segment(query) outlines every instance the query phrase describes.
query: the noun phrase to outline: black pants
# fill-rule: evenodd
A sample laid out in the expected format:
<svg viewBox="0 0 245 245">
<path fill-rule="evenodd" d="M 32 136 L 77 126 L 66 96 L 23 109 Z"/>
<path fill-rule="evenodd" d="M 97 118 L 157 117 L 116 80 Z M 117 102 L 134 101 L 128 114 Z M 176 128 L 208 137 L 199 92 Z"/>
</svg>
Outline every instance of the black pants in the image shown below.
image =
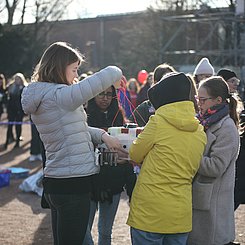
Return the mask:
<svg viewBox="0 0 245 245">
<path fill-rule="evenodd" d="M 13 111 L 13 113 L 8 113 L 8 121 L 11 122 L 18 122 L 20 123 L 15 125 L 16 133 L 16 142 L 19 142 L 19 139 L 21 135 L 22 131 L 22 124 L 21 124 L 23 120 L 24 115 L 21 113 L 16 113 L 16 115 Z M 6 144 L 8 144 L 8 140 L 11 138 L 13 138 L 13 124 L 8 124 L 7 134 L 6 139 Z"/>
<path fill-rule="evenodd" d="M 88 224 L 89 215 L 90 209 L 90 198 L 88 193 L 80 194 L 46 194 L 45 192 L 45 197 L 51 209 L 52 227 L 53 234 L 54 240 L 54 245 L 79 245 L 83 244 L 83 242 Z"/>
<path fill-rule="evenodd" d="M 41 154 L 42 145 L 41 147 L 41 145 L 42 143 L 40 138 L 39 133 L 37 130 L 36 126 L 33 124 L 31 124 L 31 137 L 32 135 L 31 141 L 30 154 L 32 155 L 36 155 Z"/>
</svg>

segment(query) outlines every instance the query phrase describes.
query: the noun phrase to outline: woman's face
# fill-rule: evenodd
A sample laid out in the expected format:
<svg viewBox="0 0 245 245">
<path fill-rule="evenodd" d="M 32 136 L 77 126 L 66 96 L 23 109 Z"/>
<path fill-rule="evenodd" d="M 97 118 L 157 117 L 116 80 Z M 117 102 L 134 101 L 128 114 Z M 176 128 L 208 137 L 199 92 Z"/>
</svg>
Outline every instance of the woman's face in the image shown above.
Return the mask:
<svg viewBox="0 0 245 245">
<path fill-rule="evenodd" d="M 240 81 L 237 77 L 233 77 L 229 79 L 228 78 L 227 83 L 228 85 L 231 93 L 233 93 L 237 91 L 238 86 L 240 82 Z"/>
<path fill-rule="evenodd" d="M 136 84 L 133 82 L 131 82 L 128 87 L 130 91 L 136 91 Z"/>
<path fill-rule="evenodd" d="M 198 74 L 200 75 L 196 75 L 197 81 L 199 84 L 200 82 L 201 81 L 208 78 L 212 76 L 212 74 Z"/>
<path fill-rule="evenodd" d="M 110 87 L 104 91 L 96 96 L 95 99 L 95 101 L 97 105 L 100 109 L 100 110 L 104 112 L 108 110 L 106 109 L 110 106 L 112 99 L 113 95 L 112 88 Z"/>
<path fill-rule="evenodd" d="M 22 79 L 18 76 L 15 76 L 15 84 L 19 85 L 23 85 Z"/>
<path fill-rule="evenodd" d="M 207 89 L 201 86 L 198 90 L 198 94 L 197 99 L 198 106 L 201 114 L 203 114 L 210 108 L 215 105 L 222 103 L 222 100 L 220 96 L 216 97 L 218 98 L 213 98 L 208 94 Z"/>
<path fill-rule="evenodd" d="M 76 62 L 75 62 L 71 64 L 66 67 L 66 73 L 65 71 L 66 77 L 66 79 L 69 85 L 74 83 L 74 79 L 78 77 L 78 71 L 79 65 L 79 61 L 78 61 Z"/>
</svg>

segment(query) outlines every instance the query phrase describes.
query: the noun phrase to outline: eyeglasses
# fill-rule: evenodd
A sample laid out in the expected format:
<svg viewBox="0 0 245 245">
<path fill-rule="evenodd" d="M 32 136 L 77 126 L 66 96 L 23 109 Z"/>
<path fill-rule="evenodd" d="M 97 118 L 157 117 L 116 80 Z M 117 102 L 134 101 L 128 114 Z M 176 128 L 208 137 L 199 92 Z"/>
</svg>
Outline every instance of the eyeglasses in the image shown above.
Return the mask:
<svg viewBox="0 0 245 245">
<path fill-rule="evenodd" d="M 106 95 L 107 99 L 111 99 L 113 95 L 112 92 L 106 92 L 108 93 L 102 92 L 97 95 L 99 97 L 97 98 L 103 99 Z"/>
<path fill-rule="evenodd" d="M 200 103 L 203 104 L 207 101 L 205 100 L 214 99 L 210 97 L 204 98 L 206 97 L 201 97 L 195 96 L 196 100 Z"/>
</svg>

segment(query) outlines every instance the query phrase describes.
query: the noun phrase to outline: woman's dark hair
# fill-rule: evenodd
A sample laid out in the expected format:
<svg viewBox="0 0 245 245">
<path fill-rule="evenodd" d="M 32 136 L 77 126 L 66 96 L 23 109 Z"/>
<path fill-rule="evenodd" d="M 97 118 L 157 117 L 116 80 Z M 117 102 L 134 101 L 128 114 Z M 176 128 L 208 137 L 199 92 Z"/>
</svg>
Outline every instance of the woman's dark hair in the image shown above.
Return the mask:
<svg viewBox="0 0 245 245">
<path fill-rule="evenodd" d="M 88 101 L 87 110 L 86 110 L 88 117 L 87 121 L 89 126 L 91 126 L 101 128 L 106 128 L 114 126 L 123 126 L 126 120 L 125 119 L 125 113 L 123 109 L 119 104 L 117 97 L 116 91 L 114 87 L 115 86 L 111 86 L 112 90 L 112 99 L 110 104 L 107 110 L 107 113 L 102 112 L 96 103 L 94 98 Z"/>
<path fill-rule="evenodd" d="M 170 65 L 166 63 L 164 63 L 159 65 L 154 69 L 153 76 L 154 83 L 159 82 L 165 74 L 173 72 L 176 72 L 176 70 Z"/>
<path fill-rule="evenodd" d="M 198 106 L 196 98 L 197 92 L 196 84 L 192 75 L 190 74 L 186 74 L 187 78 L 189 79 L 191 83 L 191 86 L 190 99 L 193 101 L 195 110 L 197 113 L 199 109 Z"/>
<path fill-rule="evenodd" d="M 213 76 L 204 80 L 200 83 L 200 87 L 202 87 L 206 89 L 208 94 L 213 98 L 217 98 L 219 95 L 222 99 L 222 102 L 225 102 L 229 104 L 229 113 L 234 122 L 237 127 L 239 126 L 239 117 L 237 113 L 237 101 L 231 94 L 229 90 L 229 87 L 225 80 L 222 77 L 218 76 Z"/>
</svg>

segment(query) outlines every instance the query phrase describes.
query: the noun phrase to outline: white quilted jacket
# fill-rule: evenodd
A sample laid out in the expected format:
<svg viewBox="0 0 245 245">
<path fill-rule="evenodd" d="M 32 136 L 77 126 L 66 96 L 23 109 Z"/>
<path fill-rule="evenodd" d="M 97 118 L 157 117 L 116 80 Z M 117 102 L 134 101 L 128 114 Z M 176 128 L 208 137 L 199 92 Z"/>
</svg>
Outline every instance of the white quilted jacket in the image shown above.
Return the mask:
<svg viewBox="0 0 245 245">
<path fill-rule="evenodd" d="M 40 137 L 44 144 L 46 152 L 46 166 L 44 170 L 45 177 L 63 178 L 89 176 L 98 172 L 99 168 L 95 163 L 95 156 L 93 143 L 101 143 L 101 137 L 104 131 L 100 129 L 89 127 L 86 122 L 86 114 L 83 107 L 84 103 L 109 87 L 115 82 L 121 79 L 122 73 L 120 69 L 114 66 L 109 66 L 76 84 L 68 86 L 63 84 L 59 84 L 44 82 L 34 82 L 28 85 L 24 90 L 22 94 L 22 106 L 25 113 L 30 115 L 40 134 Z"/>
</svg>

